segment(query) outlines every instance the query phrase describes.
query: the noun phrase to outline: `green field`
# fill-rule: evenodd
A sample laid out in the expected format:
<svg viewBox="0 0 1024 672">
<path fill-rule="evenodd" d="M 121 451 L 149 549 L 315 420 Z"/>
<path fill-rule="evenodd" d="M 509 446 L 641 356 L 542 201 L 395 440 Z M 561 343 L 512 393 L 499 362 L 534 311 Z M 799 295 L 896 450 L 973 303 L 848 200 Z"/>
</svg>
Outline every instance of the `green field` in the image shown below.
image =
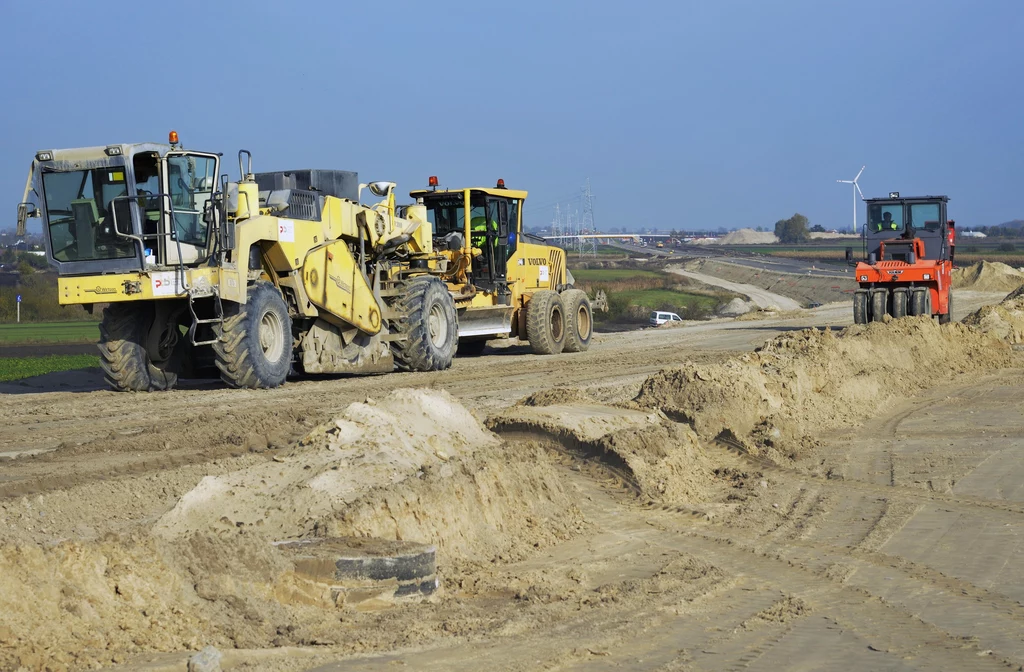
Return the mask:
<svg viewBox="0 0 1024 672">
<path fill-rule="evenodd" d="M 665 273 L 657 271 L 634 269 L 580 269 L 571 271 L 575 279 L 592 283 L 609 282 L 627 280 L 638 278 L 663 278 L 668 277 Z"/>
<path fill-rule="evenodd" d="M 17 323 L 0 324 L 0 345 L 49 344 L 68 344 L 91 343 L 97 342 L 99 338 L 98 322 L 84 322 Z"/>
<path fill-rule="evenodd" d="M 697 306 L 712 309 L 718 305 L 719 299 L 714 297 L 687 293 L 665 289 L 648 289 L 621 292 L 616 295 L 631 305 L 642 306 L 655 311 L 664 307 L 678 308 L 684 306 Z"/>
<path fill-rule="evenodd" d="M 41 357 L 0 358 L 0 382 L 6 382 L 53 372 L 62 371 L 99 366 L 99 357 L 94 355 L 50 355 Z"/>
</svg>

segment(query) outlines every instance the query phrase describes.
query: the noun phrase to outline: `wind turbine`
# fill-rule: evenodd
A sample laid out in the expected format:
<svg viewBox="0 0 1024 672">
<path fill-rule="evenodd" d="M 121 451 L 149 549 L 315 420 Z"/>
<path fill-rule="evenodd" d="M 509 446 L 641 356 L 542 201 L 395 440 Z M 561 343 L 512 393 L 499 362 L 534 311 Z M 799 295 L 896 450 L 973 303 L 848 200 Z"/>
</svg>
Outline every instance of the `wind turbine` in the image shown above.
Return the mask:
<svg viewBox="0 0 1024 672">
<path fill-rule="evenodd" d="M 837 180 L 838 183 L 845 183 L 852 184 L 854 188 L 853 191 L 853 232 L 857 233 L 857 194 L 860 193 L 861 199 L 864 199 L 864 195 L 859 186 L 858 181 L 866 166 L 862 166 L 862 167 L 853 180 Z"/>
</svg>

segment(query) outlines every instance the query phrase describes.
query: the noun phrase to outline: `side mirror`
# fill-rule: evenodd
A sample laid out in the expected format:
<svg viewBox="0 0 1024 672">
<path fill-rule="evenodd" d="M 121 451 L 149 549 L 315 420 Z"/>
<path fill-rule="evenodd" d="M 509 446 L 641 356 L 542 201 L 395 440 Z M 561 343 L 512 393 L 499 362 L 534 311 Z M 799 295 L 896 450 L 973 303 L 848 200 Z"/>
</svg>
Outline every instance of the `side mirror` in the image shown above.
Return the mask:
<svg viewBox="0 0 1024 672">
<path fill-rule="evenodd" d="M 214 225 L 216 218 L 215 211 L 216 213 L 216 205 L 212 197 L 205 205 L 202 217 L 203 222 L 209 227 Z"/>
<path fill-rule="evenodd" d="M 390 190 L 396 186 L 396 184 L 392 182 L 382 181 L 377 181 L 368 184 L 367 186 L 372 194 L 377 197 L 386 197 Z"/>
<path fill-rule="evenodd" d="M 28 217 L 39 217 L 40 213 L 38 209 L 34 204 L 28 203 L 18 203 L 17 226 L 17 236 L 24 236 Z"/>
</svg>

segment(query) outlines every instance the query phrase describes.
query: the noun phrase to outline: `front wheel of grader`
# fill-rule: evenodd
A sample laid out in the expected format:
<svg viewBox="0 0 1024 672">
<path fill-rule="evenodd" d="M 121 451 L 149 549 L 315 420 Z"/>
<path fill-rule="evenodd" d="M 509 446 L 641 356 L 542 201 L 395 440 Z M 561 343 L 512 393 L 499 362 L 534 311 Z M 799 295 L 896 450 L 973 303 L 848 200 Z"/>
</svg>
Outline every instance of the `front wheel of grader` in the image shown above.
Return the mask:
<svg viewBox="0 0 1024 672">
<path fill-rule="evenodd" d="M 292 352 L 292 337 L 291 320 L 282 294 L 272 283 L 258 282 L 249 288 L 245 305 L 224 305 L 225 316 L 224 323 L 215 327 L 219 339 L 213 345 L 216 365 L 225 384 L 237 388 L 274 388 L 284 383 L 291 368 Z"/>
<path fill-rule="evenodd" d="M 558 293 L 550 290 L 541 290 L 533 294 L 526 306 L 526 324 L 527 338 L 533 352 L 540 355 L 558 354 L 563 351 L 566 341 L 566 327 L 565 306 L 561 297 Z"/>
</svg>

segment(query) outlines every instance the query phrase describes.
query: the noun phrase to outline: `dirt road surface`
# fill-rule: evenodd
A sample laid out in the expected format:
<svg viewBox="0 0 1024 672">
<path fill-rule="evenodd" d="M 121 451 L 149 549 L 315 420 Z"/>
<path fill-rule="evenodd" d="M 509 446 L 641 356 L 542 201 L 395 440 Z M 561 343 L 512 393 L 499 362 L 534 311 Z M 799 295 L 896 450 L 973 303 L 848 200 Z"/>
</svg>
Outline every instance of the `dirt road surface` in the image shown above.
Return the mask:
<svg viewBox="0 0 1024 672">
<path fill-rule="evenodd" d="M 190 655 L 209 643 L 222 650 L 224 669 L 309 670 L 532 670 L 1019 669 L 1024 662 L 1024 436 L 1020 422 L 1024 359 L 1011 347 L 953 324 L 868 325 L 834 336 L 851 322 L 848 302 L 766 319 L 724 320 L 596 337 L 590 352 L 538 358 L 519 345 L 490 348 L 481 359 L 457 359 L 450 372 L 304 380 L 270 391 L 226 390 L 213 381 L 158 395 L 106 392 L 97 372 L 61 374 L 0 388 L 0 614 L 0 668 L 183 670 Z M 335 606 L 293 576 L 269 540 L 354 534 L 406 538 L 437 544 L 441 590 L 432 598 L 397 605 Z M 495 431 L 497 437 L 437 443 L 438 426 L 416 429 L 420 416 L 443 426 L 464 409 Z M 958 291 L 957 318 L 1004 295 Z M 359 469 L 371 466 L 379 477 L 362 492 L 330 490 L 341 474 L 357 489 Z M 404 387 L 427 392 L 407 421 L 393 393 Z M 389 448 L 401 444 L 416 458 L 405 466 L 389 462 Z M 346 431 L 364 437 L 346 448 Z"/>
<path fill-rule="evenodd" d="M 798 310 L 802 307 L 797 301 L 782 295 L 770 292 L 752 285 L 732 282 L 704 274 L 685 270 L 678 268 L 666 268 L 669 272 L 696 280 L 703 283 L 718 286 L 733 292 L 747 296 L 752 301 L 761 308 L 767 308 L 773 306 L 785 311 Z"/>
</svg>

